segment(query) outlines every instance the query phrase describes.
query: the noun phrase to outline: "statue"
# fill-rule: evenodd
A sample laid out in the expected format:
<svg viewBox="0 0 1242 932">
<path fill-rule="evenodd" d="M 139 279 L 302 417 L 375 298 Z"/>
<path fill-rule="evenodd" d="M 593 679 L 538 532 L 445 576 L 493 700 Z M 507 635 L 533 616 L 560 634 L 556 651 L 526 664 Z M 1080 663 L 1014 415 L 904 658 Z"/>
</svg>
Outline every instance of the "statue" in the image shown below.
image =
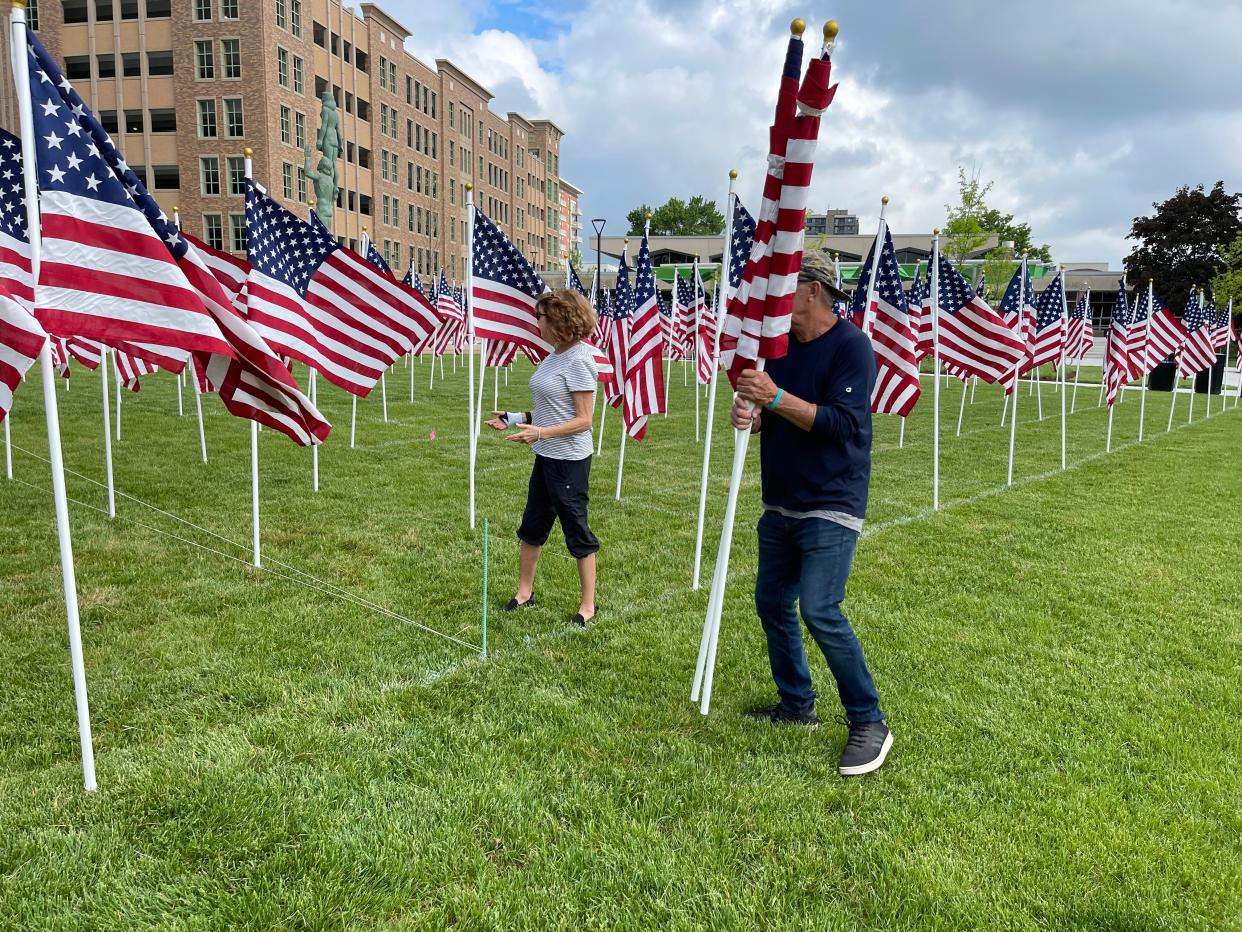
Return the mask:
<svg viewBox="0 0 1242 932">
<path fill-rule="evenodd" d="M 305 164 L 304 169 L 306 177 L 313 183 L 316 194 L 316 212 L 327 229 L 332 230 L 333 212 L 338 191 L 336 162 L 344 145 L 335 98 L 330 90 L 325 90 L 322 96 L 321 120 L 315 147 L 323 154 L 315 171 L 311 167 L 311 150 L 309 146 L 304 147 Z"/>
</svg>

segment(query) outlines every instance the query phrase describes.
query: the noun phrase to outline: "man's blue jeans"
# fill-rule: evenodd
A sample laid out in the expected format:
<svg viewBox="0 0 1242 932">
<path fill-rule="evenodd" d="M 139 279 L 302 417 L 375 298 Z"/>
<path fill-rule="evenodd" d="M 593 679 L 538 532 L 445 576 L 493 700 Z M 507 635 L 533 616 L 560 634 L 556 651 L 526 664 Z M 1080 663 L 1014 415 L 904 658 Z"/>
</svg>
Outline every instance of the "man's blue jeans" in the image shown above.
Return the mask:
<svg viewBox="0 0 1242 932">
<path fill-rule="evenodd" d="M 862 648 L 849 622 L 840 608 L 859 533 L 824 518 L 790 518 L 773 511 L 765 511 L 758 523 L 758 569 L 755 597 L 756 607 L 767 638 L 771 669 L 783 706 L 792 713 L 811 710 L 816 698 L 811 680 L 796 603 L 811 634 L 822 651 L 835 678 L 841 703 L 851 723 L 883 721 L 878 694 L 864 659 Z"/>
</svg>

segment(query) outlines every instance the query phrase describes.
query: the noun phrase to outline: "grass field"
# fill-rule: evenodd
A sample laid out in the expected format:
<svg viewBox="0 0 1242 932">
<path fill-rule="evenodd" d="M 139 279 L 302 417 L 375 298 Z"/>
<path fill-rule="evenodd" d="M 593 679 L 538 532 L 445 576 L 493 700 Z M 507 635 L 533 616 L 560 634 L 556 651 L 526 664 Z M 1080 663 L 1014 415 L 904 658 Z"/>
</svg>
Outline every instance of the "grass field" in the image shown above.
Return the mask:
<svg viewBox="0 0 1242 932">
<path fill-rule="evenodd" d="M 758 463 L 743 488 L 712 713 L 704 719 L 687 700 L 707 594 L 689 590 L 701 449 L 694 440 L 693 395 L 675 371 L 671 417 L 653 421 L 648 442 L 628 446 L 623 501 L 613 502 L 619 424 L 614 410 L 593 476 L 593 524 L 602 541 L 598 622 L 584 633 L 566 629 L 577 600 L 574 564 L 554 535 L 536 583 L 540 606 L 512 617 L 495 611 L 512 593 L 529 452 L 488 433 L 479 444 L 479 532 L 465 527 L 464 370 L 427 392 L 427 365 L 415 365 L 417 403 L 408 403 L 408 369 L 392 373 L 389 424 L 381 423 L 379 397 L 359 403 L 358 449 L 348 449 L 349 398 L 324 388 L 320 400 L 337 428 L 321 455 L 322 493 L 310 493 L 310 454 L 269 431 L 261 435 L 264 554 L 470 644 L 480 643 L 482 517 L 491 527 L 490 657 L 304 584 L 294 572 L 249 569 L 249 429 L 206 398 L 210 465 L 199 464 L 191 401 L 178 419 L 172 377 L 158 376 L 123 404 L 123 440 L 114 446 L 119 490 L 240 544 L 230 544 L 122 497 L 110 523 L 100 486 L 70 475 L 71 510 L 101 792 L 82 793 L 47 465 L 15 450 L 16 482 L 0 482 L 0 672 L 0 928 L 258 928 L 969 928 L 1212 929 L 1242 926 L 1242 736 L 1239 410 L 1186 425 L 1186 395 L 1178 398 L 1177 429 L 1167 434 L 1168 395 L 1149 396 L 1145 442 L 1136 445 L 1139 393 L 1117 407 L 1112 454 L 1103 457 L 1106 414 L 1086 388 L 1068 428 L 1070 471 L 1059 472 L 1059 397 L 1046 386 L 1044 423 L 1022 390 L 1015 485 L 1004 491 L 1008 427 L 1000 428 L 999 390 L 982 387 L 954 439 L 959 385 L 945 386 L 942 513 L 930 513 L 930 384 L 899 450 L 896 420 L 877 418 L 871 507 L 845 603 L 863 642 L 897 741 L 886 768 L 866 780 L 842 781 L 834 769 L 845 728 L 775 729 L 741 721 L 738 712 L 774 696 L 752 598 Z M 79 369 L 60 396 L 67 468 L 102 480 L 98 380 Z M 37 372 L 17 397 L 13 444 L 43 457 L 46 443 Z M 704 577 L 709 579 L 726 486 L 732 437 L 719 419 Z M 822 718 L 837 710 L 830 676 L 813 649 Z M 527 407 L 526 368 L 517 367 L 501 406 Z"/>
</svg>

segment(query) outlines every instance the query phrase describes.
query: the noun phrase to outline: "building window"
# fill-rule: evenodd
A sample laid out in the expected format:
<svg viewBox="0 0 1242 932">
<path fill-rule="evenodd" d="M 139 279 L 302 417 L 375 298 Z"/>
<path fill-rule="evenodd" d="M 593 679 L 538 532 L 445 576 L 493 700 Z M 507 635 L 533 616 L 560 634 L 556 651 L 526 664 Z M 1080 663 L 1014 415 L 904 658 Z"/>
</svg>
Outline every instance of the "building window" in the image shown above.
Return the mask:
<svg viewBox="0 0 1242 932">
<path fill-rule="evenodd" d="M 64 22 L 67 24 L 88 23 L 88 12 L 86 0 L 64 0 L 63 6 Z"/>
<path fill-rule="evenodd" d="M 276 23 L 279 28 L 288 29 L 287 8 L 287 4 L 286 0 L 275 0 L 275 13 Z"/>
<path fill-rule="evenodd" d="M 226 136 L 237 138 L 244 136 L 243 102 L 241 98 L 224 98 L 224 117 Z"/>
<path fill-rule="evenodd" d="M 212 0 L 194 0 L 193 11 L 193 21 L 208 21 L 211 19 L 212 5 Z"/>
<path fill-rule="evenodd" d="M 97 55 L 97 76 L 102 79 L 115 77 L 116 73 L 116 67 L 114 54 L 110 52 Z"/>
<path fill-rule="evenodd" d="M 215 75 L 214 70 L 214 60 L 213 43 L 209 40 L 195 40 L 196 78 L 203 80 L 213 79 Z"/>
<path fill-rule="evenodd" d="M 91 60 L 89 55 L 83 55 L 79 56 L 67 56 L 65 59 L 65 74 L 68 79 L 73 80 L 89 80 L 91 76 Z"/>
<path fill-rule="evenodd" d="M 221 39 L 221 52 L 224 79 L 240 79 L 241 72 L 240 39 Z"/>
<path fill-rule="evenodd" d="M 212 249 L 224 249 L 224 226 L 220 221 L 220 214 L 203 214 L 203 238 Z"/>
<path fill-rule="evenodd" d="M 200 191 L 205 196 L 214 196 L 220 194 L 220 180 L 219 159 L 215 157 L 200 157 Z"/>
<path fill-rule="evenodd" d="M 240 156 L 229 156 L 227 160 L 229 183 L 229 194 L 236 196 L 244 196 L 246 192 L 244 158 Z"/>
<path fill-rule="evenodd" d="M 122 53 L 122 73 L 124 77 L 141 77 L 141 57 L 139 53 Z"/>
<path fill-rule="evenodd" d="M 237 0 L 220 0 L 220 18 L 223 20 L 230 20 L 239 18 L 238 4 Z"/>
<path fill-rule="evenodd" d="M 173 52 L 169 51 L 148 51 L 147 56 L 147 67 L 149 76 L 170 76 L 174 74 Z"/>
<path fill-rule="evenodd" d="M 231 238 L 231 248 L 233 252 L 240 253 L 246 252 L 247 246 L 245 214 L 230 214 Z"/>
<path fill-rule="evenodd" d="M 291 31 L 296 38 L 303 38 L 302 23 L 302 4 L 301 0 L 289 0 L 290 8 L 290 23 Z"/>
<path fill-rule="evenodd" d="M 283 197 L 287 200 L 292 200 L 294 195 L 294 183 L 293 164 L 286 162 L 282 164 L 282 181 Z"/>
<path fill-rule="evenodd" d="M 293 90 L 298 94 L 304 93 L 304 66 L 303 59 L 298 56 L 293 56 Z"/>
<path fill-rule="evenodd" d="M 289 87 L 289 58 L 287 50 L 278 47 L 277 52 L 277 64 L 278 82 L 280 86 Z"/>
<path fill-rule="evenodd" d="M 171 0 L 147 0 L 146 5 L 146 15 L 147 19 L 166 19 L 171 17 Z"/>
<path fill-rule="evenodd" d="M 99 112 L 100 123 L 105 132 L 115 135 L 118 131 L 118 117 L 117 112 L 113 110 Z"/>
<path fill-rule="evenodd" d="M 302 203 L 308 203 L 308 198 L 307 179 L 306 179 L 304 167 L 300 166 L 296 169 L 298 200 Z"/>
<path fill-rule="evenodd" d="M 28 25 L 31 30 L 37 30 L 39 25 L 38 22 L 38 5 L 37 0 L 28 0 L 27 7 L 27 21 Z"/>
<path fill-rule="evenodd" d="M 379 79 L 379 85 L 382 90 L 388 90 L 387 77 L 388 73 L 387 68 L 387 59 L 381 56 L 379 60 L 380 64 Z"/>
<path fill-rule="evenodd" d="M 280 138 L 282 143 L 287 144 L 291 144 L 290 121 L 290 111 L 289 107 L 282 105 L 280 109 L 279 121 L 280 125 Z"/>
<path fill-rule="evenodd" d="M 155 165 L 152 169 L 152 184 L 155 189 L 162 190 L 180 190 L 180 174 L 178 165 Z"/>
<path fill-rule="evenodd" d="M 295 144 L 299 149 L 303 149 L 306 144 L 306 138 L 305 115 L 298 111 L 295 115 Z"/>
<path fill-rule="evenodd" d="M 176 133 L 176 109 L 167 109 L 151 109 L 150 114 L 150 132 L 155 133 Z"/>
<path fill-rule="evenodd" d="M 143 132 L 144 128 L 144 111 L 140 110 L 126 110 L 124 114 L 125 122 L 125 132 L 132 134 L 139 134 Z"/>
<path fill-rule="evenodd" d="M 389 62 L 389 86 L 391 91 L 396 92 L 397 90 L 397 71 L 395 62 Z"/>
</svg>

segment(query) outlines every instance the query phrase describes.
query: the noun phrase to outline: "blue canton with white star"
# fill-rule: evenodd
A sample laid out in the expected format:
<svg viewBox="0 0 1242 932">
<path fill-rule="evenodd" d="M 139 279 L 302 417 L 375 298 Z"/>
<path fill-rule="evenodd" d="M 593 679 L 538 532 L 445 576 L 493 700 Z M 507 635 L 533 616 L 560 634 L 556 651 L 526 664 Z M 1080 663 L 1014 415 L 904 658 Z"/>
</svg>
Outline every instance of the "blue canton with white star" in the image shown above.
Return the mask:
<svg viewBox="0 0 1242 932">
<path fill-rule="evenodd" d="M 476 208 L 473 239 L 472 276 L 504 285 L 527 295 L 532 298 L 537 298 L 547 290 L 546 284 L 518 249 L 495 225 L 484 213 Z"/>
<path fill-rule="evenodd" d="M 1128 328 L 1131 322 L 1131 314 L 1126 293 L 1124 279 L 1119 282 L 1119 291 L 1114 306 L 1112 317 L 1112 325 L 1117 327 Z"/>
<path fill-rule="evenodd" d="M 23 164 L 20 142 L 16 136 L 0 129 L 0 231 L 21 242 L 28 242 L 23 179 Z"/>
<path fill-rule="evenodd" d="M 730 288 L 737 289 L 740 285 L 746 264 L 749 258 L 756 228 L 756 223 L 739 199 L 735 199 L 735 207 L 732 223 L 729 280 Z"/>
<path fill-rule="evenodd" d="M 973 294 L 970 285 L 941 253 L 938 257 L 938 281 L 940 310 L 945 313 L 956 314 L 972 300 Z"/>
<path fill-rule="evenodd" d="M 654 272 L 647 237 L 644 233 L 640 246 L 638 258 L 635 268 L 634 290 L 632 300 L 631 313 L 641 307 L 656 296 Z"/>
<path fill-rule="evenodd" d="M 1029 266 L 1023 275 L 1023 266 L 1019 265 L 1015 271 L 1007 288 L 998 309 L 1001 314 L 1007 318 L 1012 318 L 1019 314 L 1024 306 L 1033 306 L 1036 301 L 1033 285 L 1029 273 Z"/>
<path fill-rule="evenodd" d="M 630 317 L 634 309 L 633 294 L 630 283 L 629 271 L 624 254 L 619 262 L 615 293 L 615 297 L 613 313 L 615 319 L 620 320 Z"/>
<path fill-rule="evenodd" d="M 388 275 L 392 275 L 391 267 L 375 247 L 374 241 L 368 238 L 365 258 L 367 262 Z"/>
<path fill-rule="evenodd" d="M 308 223 L 284 208 L 257 188 L 253 181 L 247 179 L 246 218 L 248 259 L 253 267 L 268 276 L 285 284 L 301 295 L 305 295 L 311 277 L 327 258 L 341 246 L 322 224 Z"/>
<path fill-rule="evenodd" d="M 1052 282 L 1048 285 L 1040 295 L 1036 303 L 1036 332 L 1040 332 L 1058 322 L 1062 316 L 1064 302 L 1063 281 L 1063 275 L 1059 272 Z"/>
</svg>

